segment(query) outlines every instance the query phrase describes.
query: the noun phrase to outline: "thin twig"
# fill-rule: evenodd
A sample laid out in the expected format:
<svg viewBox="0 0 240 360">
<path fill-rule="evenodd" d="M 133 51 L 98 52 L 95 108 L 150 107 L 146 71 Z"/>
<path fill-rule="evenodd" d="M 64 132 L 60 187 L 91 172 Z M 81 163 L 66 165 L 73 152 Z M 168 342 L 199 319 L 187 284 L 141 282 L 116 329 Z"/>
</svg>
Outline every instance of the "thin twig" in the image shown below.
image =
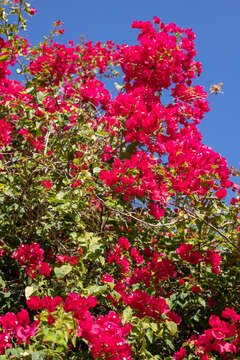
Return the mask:
<svg viewBox="0 0 240 360">
<path fill-rule="evenodd" d="M 158 227 L 162 227 L 171 226 L 175 224 L 180 221 L 184 221 L 177 219 L 177 220 L 170 223 L 159 223 L 155 224 L 149 223 L 145 221 L 138 218 L 130 213 L 125 213 L 118 209 L 114 208 L 113 208 L 105 203 L 98 195 L 95 195 L 100 202 L 107 208 L 112 211 L 116 212 L 121 215 L 125 217 L 129 218 L 129 217 L 141 223 L 146 226 L 158 228 Z"/>
<path fill-rule="evenodd" d="M 198 220 L 202 221 L 207 225 L 217 232 L 220 235 L 229 243 L 234 247 L 237 248 L 237 246 L 230 240 L 228 236 L 227 236 L 219 229 L 212 224 L 208 222 L 208 221 L 203 218 L 198 216 L 191 211 L 185 208 L 180 208 L 183 210 L 191 217 Z"/>
<path fill-rule="evenodd" d="M 45 140 L 44 157 L 45 156 L 47 152 L 47 148 L 49 139 L 51 132 L 51 130 L 49 130 L 46 135 Z"/>
</svg>

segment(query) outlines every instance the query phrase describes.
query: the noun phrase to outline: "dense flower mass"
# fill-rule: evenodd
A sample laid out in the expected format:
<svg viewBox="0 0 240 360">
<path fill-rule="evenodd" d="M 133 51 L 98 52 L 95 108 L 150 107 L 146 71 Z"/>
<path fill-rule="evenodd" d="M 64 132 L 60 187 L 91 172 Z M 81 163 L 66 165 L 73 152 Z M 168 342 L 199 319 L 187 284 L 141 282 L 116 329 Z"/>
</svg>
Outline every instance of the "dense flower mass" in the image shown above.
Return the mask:
<svg viewBox="0 0 240 360">
<path fill-rule="evenodd" d="M 221 358 L 226 359 L 235 359 L 237 354 L 239 353 L 240 339 L 240 317 L 233 308 L 225 308 L 222 312 L 222 317 L 229 320 L 221 320 L 219 316 L 212 315 L 209 320 L 209 324 L 211 328 L 204 331 L 205 332 L 198 337 L 194 336 L 186 343 L 195 345 L 195 354 L 202 360 L 206 360 L 211 359 L 211 353 L 218 353 Z M 175 353 L 174 358 L 176 360 L 180 360 L 185 358 L 187 354 L 186 349 L 182 347 L 179 351 Z"/>
<path fill-rule="evenodd" d="M 40 245 L 36 243 L 32 242 L 32 244 L 28 245 L 21 244 L 17 250 L 13 252 L 12 257 L 16 259 L 21 265 L 27 265 L 27 270 L 26 268 L 27 273 L 30 278 L 34 278 L 38 270 L 40 276 L 41 275 L 49 276 L 51 272 L 51 268 L 49 264 L 43 261 L 44 250 L 40 248 Z"/>
<path fill-rule="evenodd" d="M 136 360 L 237 359 L 240 355 L 239 275 L 240 229 L 240 186 L 233 182 L 231 176 L 240 176 L 238 169 L 229 169 L 226 159 L 203 143 L 198 125 L 209 110 L 206 90 L 195 82 L 202 71 L 201 65 L 196 59 L 195 41 L 196 36 L 191 29 L 184 29 L 172 23 L 164 24 L 157 16 L 151 21 L 133 21 L 132 28 L 138 30 L 138 42 L 134 45 L 84 41 L 61 44 L 55 40 L 64 33 L 61 20 L 55 22 L 50 33 L 41 44 L 33 46 L 19 34 L 19 29 L 26 29 L 26 16 L 36 15 L 37 10 L 23 0 L 0 1 L 0 193 L 0 353 L 4 359 Z M 235 193 L 229 206 L 224 201 L 230 188 Z M 109 85 L 112 80 L 117 91 L 109 92 Z M 19 80 L 15 79 L 15 69 L 20 76 Z"/>
<path fill-rule="evenodd" d="M 163 206 L 168 203 L 172 190 L 186 194 L 194 193 L 204 196 L 214 185 L 214 179 L 219 179 L 222 187 L 216 194 L 221 200 L 226 194 L 226 188 L 231 187 L 232 183 L 229 179 L 230 174 L 225 159 L 211 149 L 201 143 L 201 136 L 196 126 L 209 109 L 205 92 L 201 86 L 192 84 L 193 79 L 201 73 L 201 65 L 193 59 L 196 54 L 194 42 L 195 34 L 189 29 L 185 30 L 173 24 L 166 25 L 161 22 L 154 26 L 149 22 L 134 21 L 132 27 L 141 30 L 138 37 L 139 45 L 133 46 L 123 45 L 115 47 L 111 42 L 105 48 L 99 43 L 95 45 L 88 43 L 83 47 L 70 43 L 69 47 L 53 42 L 43 45 L 41 49 L 32 50 L 25 48 L 32 58 L 29 69 L 31 75 L 41 80 L 41 89 L 44 100 L 39 108 L 33 96 L 25 93 L 17 82 L 6 79 L 7 71 L 3 77 L 2 82 L 12 89 L 9 96 L 2 101 L 3 105 L 10 99 L 16 103 L 20 101 L 41 120 L 49 113 L 53 128 L 53 133 L 57 134 L 59 127 L 55 120 L 58 112 L 71 111 L 70 124 L 76 124 L 77 113 L 85 103 L 105 111 L 97 120 L 97 124 L 103 124 L 105 131 L 116 137 L 121 144 L 107 156 L 102 155 L 103 168 L 98 176 L 117 193 L 123 193 L 126 200 L 138 197 L 148 199 L 148 207 L 152 216 L 159 220 L 164 214 Z M 91 71 L 94 63 L 99 73 L 104 73 L 110 61 L 121 67 L 124 79 L 123 91 L 113 98 L 100 80 Z M 48 132 L 45 125 L 36 133 L 23 128 L 18 131 L 35 151 L 44 151 Z M 11 135 L 15 127 L 20 125 L 21 121 L 17 113 L 13 122 L 6 118 L 2 120 L 0 136 L 2 146 L 11 143 Z M 54 99 L 48 89 L 49 83 L 60 86 L 63 94 Z M 168 91 L 173 101 L 168 105 L 163 104 L 160 96 L 163 90 Z M 42 185 L 49 190 L 52 186 L 51 180 L 42 180 Z M 163 166 L 163 157 L 168 159 L 167 167 Z M 109 159 L 113 164 L 109 168 Z M 120 130 L 116 134 L 116 126 Z M 7 45 L 2 41 L 3 47 Z M 156 171 L 161 167 L 161 172 Z M 66 131 L 70 128 L 66 126 Z"/>
<path fill-rule="evenodd" d="M 17 340 L 17 344 L 26 343 L 30 343 L 30 338 L 34 336 L 36 332 L 38 325 L 39 321 L 35 321 L 29 325 L 30 321 L 28 311 L 23 309 L 16 314 L 9 312 L 4 315 L 0 316 L 0 322 L 2 330 L 0 337 L 0 354 L 4 354 L 6 348 L 12 348 L 12 344 L 11 339 L 14 338 Z"/>
</svg>

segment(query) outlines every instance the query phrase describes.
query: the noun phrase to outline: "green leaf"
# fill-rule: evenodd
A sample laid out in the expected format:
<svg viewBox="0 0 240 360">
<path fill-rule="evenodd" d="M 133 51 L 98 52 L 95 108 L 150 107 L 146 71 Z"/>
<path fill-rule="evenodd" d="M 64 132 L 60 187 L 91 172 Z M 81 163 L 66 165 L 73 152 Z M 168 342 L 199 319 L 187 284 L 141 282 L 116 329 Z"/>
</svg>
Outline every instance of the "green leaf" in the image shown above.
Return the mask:
<svg viewBox="0 0 240 360">
<path fill-rule="evenodd" d="M 153 322 L 154 323 L 150 323 L 150 325 L 153 331 L 156 332 L 158 331 L 158 324 Z"/>
<path fill-rule="evenodd" d="M 20 347 L 16 347 L 16 348 L 7 349 L 5 353 L 6 357 L 6 359 L 15 358 L 22 358 L 21 355 L 23 352 L 24 354 L 24 349 Z M 12 355 L 12 357 L 9 356 Z M 2 357 L 0 358 L 1 360 L 2 358 Z"/>
<path fill-rule="evenodd" d="M 59 191 L 56 196 L 57 201 L 58 200 L 62 200 L 64 198 L 65 194 L 65 192 L 61 191 Z"/>
<path fill-rule="evenodd" d="M 106 265 L 105 264 L 105 258 L 103 256 L 99 256 L 99 260 L 102 266 Z"/>
<path fill-rule="evenodd" d="M 171 340 L 169 339 L 165 339 L 165 343 L 173 350 L 175 350 L 175 348 Z"/>
<path fill-rule="evenodd" d="M 166 325 L 171 335 L 174 336 L 177 332 L 177 326 L 175 322 L 170 321 L 166 321 Z"/>
<path fill-rule="evenodd" d="M 4 54 L 0 56 L 0 60 L 1 62 L 5 61 L 9 58 L 9 54 Z"/>
<path fill-rule="evenodd" d="M 206 302 L 203 298 L 199 297 L 198 300 L 199 303 L 204 307 L 206 307 Z"/>
<path fill-rule="evenodd" d="M 98 285 L 93 285 L 88 288 L 87 289 L 87 293 L 90 294 L 96 294 L 94 295 L 99 294 L 105 292 L 107 289 L 107 285 L 100 286 Z"/>
<path fill-rule="evenodd" d="M 72 268 L 73 267 L 69 264 L 65 264 L 67 265 L 63 265 L 60 267 L 55 267 L 54 270 L 55 273 L 57 278 L 60 279 L 64 278 L 65 276 L 71 272 Z"/>
<path fill-rule="evenodd" d="M 44 331 L 43 341 L 52 342 L 58 345 L 65 347 L 67 346 L 67 344 L 64 338 L 64 333 L 60 330 L 52 331 L 50 332 L 47 328 L 45 332 Z"/>
<path fill-rule="evenodd" d="M 56 333 L 52 332 L 49 332 L 45 334 L 43 338 L 43 341 L 50 342 L 56 342 L 57 338 L 57 337 Z"/>
<path fill-rule="evenodd" d="M 116 82 L 114 82 L 114 85 L 117 91 L 118 89 L 118 91 L 121 90 L 124 86 L 125 85 L 121 85 Z"/>
<path fill-rule="evenodd" d="M 100 173 L 101 169 L 102 168 L 96 167 L 93 169 L 93 173 L 96 174 Z"/>
<path fill-rule="evenodd" d="M 39 103 L 42 103 L 44 98 L 44 96 L 43 91 L 42 93 L 41 91 L 37 93 L 37 99 Z"/>
<path fill-rule="evenodd" d="M 146 331 L 146 336 L 151 344 L 153 343 L 153 330 L 150 328 L 149 327 Z"/>
<path fill-rule="evenodd" d="M 124 310 L 122 314 L 122 319 L 123 317 L 124 322 L 130 322 L 132 318 L 133 312 L 132 308 L 129 306 L 127 306 Z"/>
<path fill-rule="evenodd" d="M 149 323 L 150 319 L 147 317 L 145 318 L 143 318 L 145 319 L 141 321 L 141 325 L 143 329 L 147 329 L 150 328 L 150 321 Z"/>
<path fill-rule="evenodd" d="M 26 89 L 25 93 L 29 94 L 30 93 L 34 90 L 34 87 L 30 87 Z"/>
<path fill-rule="evenodd" d="M 38 286 L 34 284 L 31 286 L 27 286 L 25 289 L 25 296 L 27 300 L 29 299 L 34 292 L 38 290 Z"/>
<path fill-rule="evenodd" d="M 199 321 L 199 317 L 198 313 L 196 313 L 193 318 L 194 320 L 198 322 Z"/>
<path fill-rule="evenodd" d="M 44 360 L 45 358 L 45 354 L 42 352 L 34 352 L 32 355 L 32 360 Z"/>
<path fill-rule="evenodd" d="M 6 284 L 2 277 L 0 275 L 0 284 L 3 289 L 6 287 Z"/>
</svg>

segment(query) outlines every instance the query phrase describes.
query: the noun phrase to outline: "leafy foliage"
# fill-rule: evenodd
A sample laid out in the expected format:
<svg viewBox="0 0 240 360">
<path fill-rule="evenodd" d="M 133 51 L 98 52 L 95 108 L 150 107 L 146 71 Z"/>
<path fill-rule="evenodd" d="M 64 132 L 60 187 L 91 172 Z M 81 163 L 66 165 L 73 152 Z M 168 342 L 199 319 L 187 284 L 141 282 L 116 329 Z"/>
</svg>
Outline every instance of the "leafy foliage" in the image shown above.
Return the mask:
<svg viewBox="0 0 240 360">
<path fill-rule="evenodd" d="M 55 23 L 52 30 L 42 43 L 32 47 L 21 33 L 26 27 L 26 17 L 34 15 L 37 11 L 23 0 L 0 0 L 0 48 L 0 246 L 0 359 L 106 359 L 110 360 L 153 359 L 235 359 L 240 355 L 239 274 L 240 253 L 239 224 L 239 186 L 231 181 L 230 175 L 239 176 L 238 169 L 229 169 L 226 160 L 203 143 L 197 126 L 208 109 L 207 94 L 200 85 L 193 86 L 193 79 L 201 74 L 201 64 L 195 60 L 194 33 L 171 24 L 165 25 L 156 16 L 152 22 L 134 22 L 132 27 L 139 29 L 138 46 L 116 45 L 109 41 L 105 44 L 88 42 L 75 45 L 70 41 L 67 46 L 56 42 L 55 37 L 63 33 L 60 20 Z M 118 92 L 116 98 L 105 88 L 105 79 L 112 80 Z M 223 200 L 231 187 L 235 194 L 229 206 Z M 19 80 L 12 80 L 10 71 L 15 69 Z M 164 105 L 163 98 L 167 92 L 170 102 Z"/>
</svg>

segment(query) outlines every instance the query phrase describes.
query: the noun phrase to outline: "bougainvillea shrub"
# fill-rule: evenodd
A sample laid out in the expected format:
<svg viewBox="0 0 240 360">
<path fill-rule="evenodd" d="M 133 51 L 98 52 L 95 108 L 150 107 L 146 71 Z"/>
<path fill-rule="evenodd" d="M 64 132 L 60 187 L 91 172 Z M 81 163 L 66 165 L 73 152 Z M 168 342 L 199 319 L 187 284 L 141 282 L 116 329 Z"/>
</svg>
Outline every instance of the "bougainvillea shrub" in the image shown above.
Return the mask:
<svg viewBox="0 0 240 360">
<path fill-rule="evenodd" d="M 196 61 L 195 35 L 191 29 L 183 29 L 174 24 L 165 24 L 156 16 L 152 22 L 133 21 L 132 27 L 138 34 L 136 45 L 118 45 L 109 40 L 105 44 L 88 42 L 63 44 L 60 37 L 64 32 L 61 21 L 55 22 L 48 36 L 39 44 L 32 44 L 24 37 L 27 18 L 35 15 L 37 10 L 23 0 L 0 0 L 0 13 L 0 217 L 0 359 L 72 359 L 138 360 L 155 359 L 236 359 L 240 357 L 240 303 L 239 298 L 240 230 L 238 170 L 231 168 L 222 156 L 203 143 L 198 125 L 209 108 L 206 90 L 195 83 L 202 70 L 200 62 Z"/>
</svg>

